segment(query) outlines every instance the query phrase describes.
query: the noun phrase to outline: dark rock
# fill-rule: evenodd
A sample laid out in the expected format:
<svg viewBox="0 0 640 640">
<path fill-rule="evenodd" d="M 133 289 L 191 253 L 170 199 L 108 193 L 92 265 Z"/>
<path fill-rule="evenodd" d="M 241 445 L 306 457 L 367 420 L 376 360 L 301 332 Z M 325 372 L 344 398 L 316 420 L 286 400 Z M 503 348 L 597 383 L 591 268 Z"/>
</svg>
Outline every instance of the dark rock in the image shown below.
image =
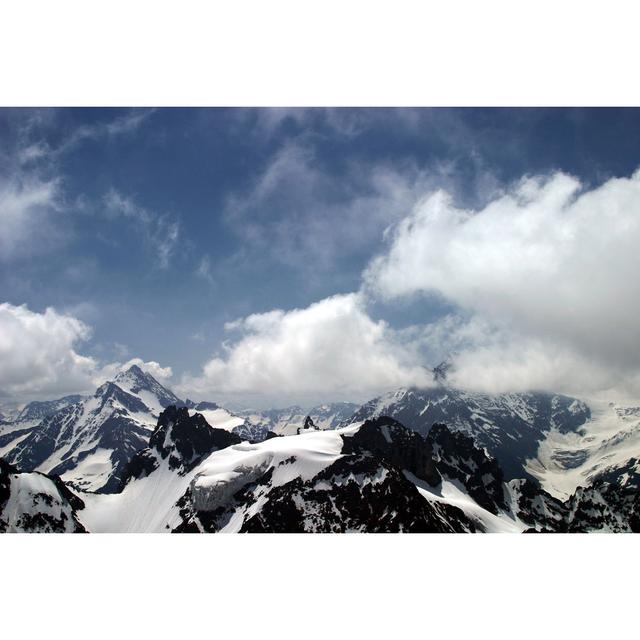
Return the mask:
<svg viewBox="0 0 640 640">
<path fill-rule="evenodd" d="M 344 443 L 343 450 L 346 454 L 367 451 L 388 461 L 400 469 L 405 469 L 420 478 L 426 481 L 432 486 L 437 486 L 441 479 L 433 457 L 432 445 L 419 434 L 408 429 L 392 418 L 382 417 L 366 421 L 353 435 L 342 435 Z"/>
</svg>

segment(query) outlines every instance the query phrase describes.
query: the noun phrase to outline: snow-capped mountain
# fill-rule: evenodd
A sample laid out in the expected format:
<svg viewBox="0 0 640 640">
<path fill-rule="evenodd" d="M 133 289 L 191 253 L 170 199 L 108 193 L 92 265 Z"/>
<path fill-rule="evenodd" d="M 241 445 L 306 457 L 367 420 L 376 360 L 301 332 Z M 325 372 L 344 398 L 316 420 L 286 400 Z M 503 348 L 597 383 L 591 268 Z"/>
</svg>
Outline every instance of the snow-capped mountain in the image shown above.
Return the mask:
<svg viewBox="0 0 640 640">
<path fill-rule="evenodd" d="M 79 492 L 76 496 L 59 478 L 37 474 L 19 474 L 4 462 L 0 498 L 3 526 L 9 530 L 57 530 L 179 532 L 334 532 L 357 531 L 455 532 L 640 531 L 640 510 L 637 460 L 616 474 L 599 476 L 590 487 L 578 489 L 568 500 L 560 500 L 543 490 L 536 481 L 526 478 L 507 480 L 498 460 L 461 430 L 435 423 L 426 437 L 385 416 L 333 430 L 307 429 L 299 435 L 273 437 L 258 443 L 244 442 L 228 430 L 212 428 L 201 415 L 183 407 L 170 406 L 161 413 L 147 448 L 135 454 L 126 468 L 119 493 L 104 494 Z"/>
<path fill-rule="evenodd" d="M 77 395 L 69 395 L 56 400 L 46 401 L 33 401 L 27 404 L 19 413 L 13 422 L 30 423 L 36 424 L 43 419 L 72 404 L 82 401 L 85 396 Z"/>
<path fill-rule="evenodd" d="M 135 457 L 121 493 L 110 495 L 86 495 L 81 520 L 90 531 L 462 531 L 475 531 L 475 526 L 460 509 L 441 500 L 426 501 L 401 468 L 385 457 L 371 453 L 356 436 L 360 426 L 340 430 L 311 431 L 301 435 L 272 438 L 260 443 L 239 442 L 221 449 L 211 440 L 211 452 L 200 459 L 187 450 L 187 465 L 176 449 L 164 459 L 155 445 Z M 400 426 L 407 444 L 413 440 L 414 446 L 397 446 L 396 461 L 422 475 L 424 458 L 418 453 L 425 440 Z M 168 409 L 161 417 L 152 441 L 171 424 L 172 432 L 180 424 L 181 439 L 193 438 L 195 431 L 195 419 Z M 231 435 L 221 430 L 218 435 Z"/>
<path fill-rule="evenodd" d="M 590 417 L 589 407 L 582 401 L 562 395 L 546 393 L 517 393 L 494 395 L 467 392 L 439 384 L 429 389 L 401 389 L 374 399 L 361 406 L 344 425 L 380 416 L 388 416 L 426 436 L 434 423 L 444 423 L 452 430 L 460 431 L 471 436 L 476 444 L 483 447 L 498 460 L 508 479 L 526 477 L 532 477 L 527 465 L 528 460 L 536 457 L 539 445 L 551 431 L 562 433 L 572 433 L 581 428 Z"/>
<path fill-rule="evenodd" d="M 236 429 L 237 434 L 254 441 L 263 441 L 269 431 L 277 435 L 296 435 L 298 430 L 303 428 L 306 418 L 309 416 L 319 430 L 334 429 L 352 416 L 359 407 L 359 405 L 347 402 L 337 402 L 324 404 L 306 409 L 297 405 L 280 409 L 269 409 L 258 411 L 244 411 L 239 413 L 245 420 L 244 425 Z"/>
<path fill-rule="evenodd" d="M 30 433 L 30 431 L 44 419 L 72 404 L 77 403 L 83 400 L 83 395 L 70 395 L 56 400 L 48 401 L 33 401 L 22 407 L 15 407 L 0 420 L 0 457 L 5 455 Z"/>
<path fill-rule="evenodd" d="M 235 414 L 212 402 L 183 401 L 136 365 L 100 386 L 92 397 L 72 396 L 55 401 L 30 403 L 0 426 L 0 530 L 15 531 L 335 532 L 345 531 L 521 532 L 640 531 L 640 408 L 632 405 L 590 401 L 593 411 L 581 400 L 556 394 L 526 393 L 491 396 L 447 388 L 444 378 L 432 389 L 403 389 L 372 400 L 361 407 L 346 403 Z"/>
<path fill-rule="evenodd" d="M 56 532 L 60 533 L 71 532 L 85 532 L 84 526 L 77 519 L 76 511 L 85 507 L 84 503 L 58 478 L 36 472 L 30 473 L 22 473 L 0 458 L 0 532 Z"/>
<path fill-rule="evenodd" d="M 118 488 L 124 467 L 135 453 L 146 446 L 162 409 L 167 406 L 182 403 L 173 393 L 162 386 L 149 374 L 135 365 L 99 387 L 93 396 L 69 403 L 31 427 L 27 432 L 21 430 L 18 441 L 7 443 L 0 439 L 4 457 L 23 471 L 37 471 L 59 475 L 72 486 L 92 491 L 112 491 Z M 10 436 L 3 433 L 3 438 Z"/>
<path fill-rule="evenodd" d="M 157 433 L 167 434 L 167 425 L 180 424 L 181 454 L 175 446 L 164 458 L 156 446 L 137 455 L 120 494 L 82 496 L 86 507 L 77 515 L 88 531 L 262 532 L 379 531 L 485 532 L 638 530 L 638 506 L 632 500 L 614 501 L 602 489 L 580 490 L 566 502 L 551 496 L 530 479 L 507 479 L 497 460 L 461 431 L 435 424 L 426 438 L 389 418 L 382 417 L 335 430 L 310 430 L 300 435 L 271 438 L 259 443 L 242 442 L 221 448 L 224 442 L 202 444 L 196 453 L 184 443 L 205 426 L 186 414 L 179 416 L 171 408 L 160 419 Z"/>
<path fill-rule="evenodd" d="M 634 474 L 638 473 L 638 461 L 640 457 L 640 408 L 635 404 L 612 402 L 600 399 L 593 399 L 588 401 L 592 411 L 592 418 L 577 431 L 561 432 L 554 428 L 540 445 L 537 456 L 528 462 L 527 469 L 531 475 L 537 478 L 546 491 L 564 500 L 579 488 L 600 484 L 605 477 L 609 484 L 614 477 L 620 486 L 633 482 Z"/>
</svg>

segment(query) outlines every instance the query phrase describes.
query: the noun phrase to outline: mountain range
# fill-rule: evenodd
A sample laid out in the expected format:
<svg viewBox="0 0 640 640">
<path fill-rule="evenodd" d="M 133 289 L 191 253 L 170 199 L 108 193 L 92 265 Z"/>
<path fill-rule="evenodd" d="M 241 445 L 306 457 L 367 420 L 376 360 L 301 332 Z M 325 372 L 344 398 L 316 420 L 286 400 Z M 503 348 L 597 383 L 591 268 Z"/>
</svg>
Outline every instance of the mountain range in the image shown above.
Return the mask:
<svg viewBox="0 0 640 640">
<path fill-rule="evenodd" d="M 492 395 L 471 393 L 447 386 L 446 372 L 436 370 L 432 388 L 397 390 L 362 404 L 338 403 L 313 407 L 231 412 L 213 402 L 183 401 L 136 365 L 101 385 L 92 396 L 70 396 L 49 402 L 32 402 L 0 423 L 0 530 L 13 531 L 299 532 L 386 531 L 429 532 L 640 531 L 640 408 L 610 403 L 589 403 L 559 394 L 531 393 Z"/>
</svg>

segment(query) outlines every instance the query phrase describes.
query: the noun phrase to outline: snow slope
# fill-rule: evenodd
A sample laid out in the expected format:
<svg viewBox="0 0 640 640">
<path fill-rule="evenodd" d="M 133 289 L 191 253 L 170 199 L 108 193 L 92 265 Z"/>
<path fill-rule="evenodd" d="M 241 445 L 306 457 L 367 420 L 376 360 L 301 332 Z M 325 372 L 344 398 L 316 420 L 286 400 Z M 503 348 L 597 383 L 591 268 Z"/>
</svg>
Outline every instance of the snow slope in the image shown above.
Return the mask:
<svg viewBox="0 0 640 640">
<path fill-rule="evenodd" d="M 279 435 L 296 435 L 299 429 L 303 428 L 306 417 L 310 417 L 316 427 L 320 430 L 335 429 L 351 417 L 359 407 L 355 404 L 346 402 L 337 402 L 306 408 L 295 406 L 279 409 L 271 409 L 241 412 L 246 421 L 248 427 L 254 426 L 256 435 L 259 429 L 264 434 L 269 431 Z"/>
<path fill-rule="evenodd" d="M 561 499 L 565 499 L 574 493 L 578 487 L 588 487 L 599 474 L 609 469 L 624 466 L 631 458 L 640 458 L 640 404 L 627 401 L 610 401 L 600 398 L 593 398 L 588 400 L 592 416 L 578 431 L 565 433 L 553 428 L 540 444 L 536 456 L 527 461 L 527 469 L 531 475 L 537 478 L 545 490 Z"/>
<path fill-rule="evenodd" d="M 181 475 L 170 467 L 168 461 L 156 456 L 159 467 L 147 476 L 129 482 L 121 493 L 108 495 L 101 494 L 83 495 L 86 506 L 81 513 L 80 519 L 90 532 L 166 532 L 181 524 L 177 503 L 191 486 L 197 501 L 213 500 L 216 493 L 227 494 L 230 487 L 238 487 L 258 470 L 264 471 L 297 454 L 297 462 L 278 475 L 275 481 L 280 482 L 298 476 L 306 478 L 334 461 L 340 453 L 342 442 L 337 432 L 303 434 L 294 438 L 275 438 L 256 444 L 241 443 L 214 453 L 187 474 Z M 233 530 L 236 523 L 231 523 L 223 530 Z"/>
<path fill-rule="evenodd" d="M 416 454 L 416 446 L 426 452 L 433 451 L 434 443 L 426 441 L 393 421 L 383 418 L 375 422 L 358 423 L 336 430 L 313 431 L 293 436 L 276 437 L 256 444 L 244 442 L 213 452 L 190 470 L 182 470 L 151 450 L 147 450 L 147 473 L 129 480 L 120 494 L 83 494 L 85 507 L 79 514 L 80 521 L 91 532 L 248 531 L 358 531 L 383 530 L 520 532 L 541 521 L 535 513 L 523 512 L 522 485 L 502 483 L 499 470 L 481 450 L 473 448 L 472 440 L 462 435 L 452 437 L 465 448 L 464 458 L 453 460 L 454 450 L 442 451 L 451 440 L 438 440 L 445 474 L 429 481 L 402 466 L 430 475 Z M 481 506 L 471 495 L 484 496 L 481 488 L 474 488 L 474 472 L 495 494 L 494 502 L 483 497 Z M 498 478 L 485 478 L 489 468 L 497 469 Z M 544 510 L 545 496 L 535 498 Z M 547 514 L 542 512 L 542 522 L 547 524 Z M 389 465 L 393 457 L 399 466 Z M 441 429 L 435 436 L 442 437 Z"/>
<path fill-rule="evenodd" d="M 229 431 L 233 431 L 234 428 L 244 424 L 245 423 L 245 419 L 234 414 L 221 407 L 217 407 L 216 409 L 189 409 L 190 415 L 195 415 L 196 413 L 200 413 L 212 427 L 223 429 Z"/>
<path fill-rule="evenodd" d="M 589 407 L 579 400 L 558 394 L 538 393 L 517 393 L 494 395 L 473 393 L 439 384 L 431 388 L 423 389 L 410 388 L 398 390 L 378 397 L 364 404 L 349 421 L 360 421 L 381 416 L 390 416 L 406 426 L 426 436 L 434 423 L 444 423 L 451 429 L 467 434 L 480 446 L 485 448 L 498 459 L 508 478 L 520 478 L 528 474 L 527 460 L 535 456 L 540 442 L 546 438 L 547 433 L 554 429 L 560 433 L 575 432 L 590 418 Z"/>
</svg>

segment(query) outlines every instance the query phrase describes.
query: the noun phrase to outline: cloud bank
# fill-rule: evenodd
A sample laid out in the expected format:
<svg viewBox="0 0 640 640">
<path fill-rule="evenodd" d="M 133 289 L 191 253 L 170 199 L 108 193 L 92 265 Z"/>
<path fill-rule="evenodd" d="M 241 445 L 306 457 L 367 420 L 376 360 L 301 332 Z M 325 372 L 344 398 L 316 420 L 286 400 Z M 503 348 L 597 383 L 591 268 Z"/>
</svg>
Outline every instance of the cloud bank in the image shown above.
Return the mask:
<svg viewBox="0 0 640 640">
<path fill-rule="evenodd" d="M 299 397 L 350 397 L 384 390 L 398 385 L 429 384 L 429 376 L 413 352 L 405 348 L 391 328 L 384 321 L 374 321 L 366 312 L 362 295 L 352 294 L 330 296 L 305 308 L 287 311 L 277 310 L 249 316 L 227 325 L 227 331 L 240 333 L 239 338 L 226 344 L 223 355 L 211 358 L 205 365 L 200 376 L 183 378 L 182 387 L 203 396 L 211 397 L 221 393 L 281 397 L 288 395 Z"/>
<path fill-rule="evenodd" d="M 17 306 L 2 302 L 0 309 L 0 388 L 3 394 L 21 397 L 39 393 L 46 395 L 71 393 L 86 389 L 96 366 L 95 360 L 77 353 L 76 346 L 90 337 L 90 328 L 77 318 L 59 313 L 50 307 L 43 313 L 32 312 L 25 305 Z"/>
<path fill-rule="evenodd" d="M 573 390 L 600 388 L 637 380 L 640 364 L 640 264 L 640 170 L 628 178 L 611 179 L 589 190 L 577 179 L 561 173 L 525 179 L 478 211 L 456 209 L 450 196 L 441 191 L 429 196 L 390 232 L 388 250 L 373 261 L 363 276 L 367 291 L 390 302 L 427 293 L 438 295 L 459 307 L 461 317 L 471 318 L 448 338 L 454 345 L 461 334 L 466 334 L 456 358 L 455 380 L 461 384 L 495 390 L 560 387 Z"/>
<path fill-rule="evenodd" d="M 93 392 L 97 386 L 114 377 L 118 372 L 136 364 L 162 382 L 168 382 L 172 375 L 172 369 L 153 361 L 146 362 L 139 358 L 133 358 L 124 363 L 116 362 L 103 365 L 95 358 L 83 355 L 78 351 L 91 336 L 92 331 L 88 325 L 72 315 L 58 312 L 52 307 L 41 313 L 30 310 L 26 305 L 16 306 L 9 303 L 1 303 L 0 311 L 0 395 L 22 400 L 54 398 L 67 394 Z"/>
</svg>

